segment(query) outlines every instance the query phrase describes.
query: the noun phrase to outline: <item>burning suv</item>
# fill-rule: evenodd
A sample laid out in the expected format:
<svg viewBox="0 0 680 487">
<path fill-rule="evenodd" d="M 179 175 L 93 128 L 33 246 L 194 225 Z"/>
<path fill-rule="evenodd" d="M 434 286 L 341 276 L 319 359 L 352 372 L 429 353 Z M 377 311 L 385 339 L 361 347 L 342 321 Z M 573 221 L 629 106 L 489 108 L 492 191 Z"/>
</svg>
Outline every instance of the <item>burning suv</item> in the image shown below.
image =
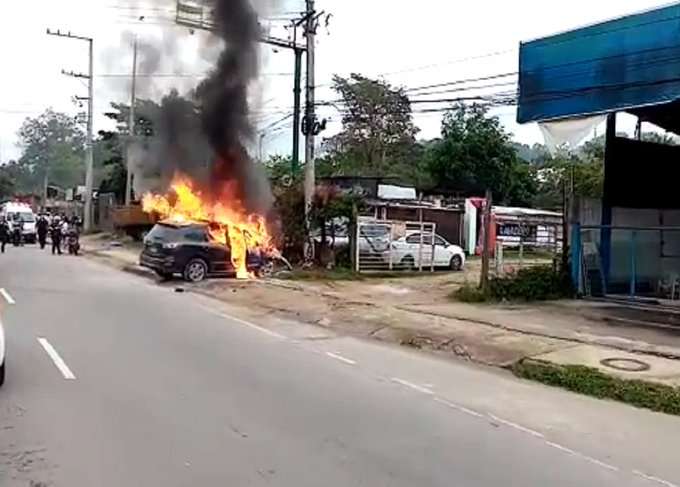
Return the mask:
<svg viewBox="0 0 680 487">
<path fill-rule="evenodd" d="M 228 276 L 237 274 L 233 264 L 230 250 L 227 245 L 216 242 L 211 236 L 210 224 L 194 222 L 183 223 L 168 221 L 164 221 L 156 224 L 144 239 L 144 247 L 140 256 L 140 265 L 153 270 L 162 278 L 169 279 L 179 273 L 184 279 L 190 282 L 199 282 L 210 276 Z M 261 274 L 266 273 L 269 267 L 268 260 L 258 252 L 248 252 L 246 258 L 246 265 L 249 272 Z"/>
</svg>

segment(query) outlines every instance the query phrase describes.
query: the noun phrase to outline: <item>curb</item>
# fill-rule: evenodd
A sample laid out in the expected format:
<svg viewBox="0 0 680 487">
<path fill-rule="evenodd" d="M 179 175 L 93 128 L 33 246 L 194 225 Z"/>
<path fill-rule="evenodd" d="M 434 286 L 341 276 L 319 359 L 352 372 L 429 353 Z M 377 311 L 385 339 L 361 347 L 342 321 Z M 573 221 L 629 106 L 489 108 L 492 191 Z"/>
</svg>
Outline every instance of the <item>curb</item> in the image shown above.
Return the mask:
<svg viewBox="0 0 680 487">
<path fill-rule="evenodd" d="M 565 342 L 574 343 L 585 345 L 591 345 L 638 354 L 654 356 L 674 360 L 680 360 L 680 353 L 666 352 L 662 351 L 646 350 L 633 347 L 618 346 L 610 344 L 604 344 L 575 337 L 573 338 L 525 330 L 493 322 L 489 321 L 459 316 L 453 315 L 448 315 L 422 310 L 413 310 L 403 306 L 395 306 L 395 308 L 406 312 L 427 314 L 432 316 L 477 324 L 520 334 L 532 336 L 537 336 Z"/>
</svg>

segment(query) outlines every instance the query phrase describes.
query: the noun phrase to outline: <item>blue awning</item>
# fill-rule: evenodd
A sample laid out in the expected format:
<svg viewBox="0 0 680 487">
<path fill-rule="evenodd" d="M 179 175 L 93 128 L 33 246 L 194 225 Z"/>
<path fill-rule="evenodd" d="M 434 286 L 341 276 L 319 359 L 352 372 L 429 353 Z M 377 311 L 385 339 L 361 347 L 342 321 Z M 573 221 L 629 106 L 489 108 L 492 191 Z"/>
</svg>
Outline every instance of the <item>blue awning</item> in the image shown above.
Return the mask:
<svg viewBox="0 0 680 487">
<path fill-rule="evenodd" d="M 677 132 L 680 127 L 680 121 L 669 115 L 669 110 L 676 114 L 680 98 L 680 4 L 676 3 L 670 6 L 628 16 L 521 44 L 520 55 L 518 122 L 544 121 L 620 111 L 630 111 L 648 121 Z"/>
</svg>

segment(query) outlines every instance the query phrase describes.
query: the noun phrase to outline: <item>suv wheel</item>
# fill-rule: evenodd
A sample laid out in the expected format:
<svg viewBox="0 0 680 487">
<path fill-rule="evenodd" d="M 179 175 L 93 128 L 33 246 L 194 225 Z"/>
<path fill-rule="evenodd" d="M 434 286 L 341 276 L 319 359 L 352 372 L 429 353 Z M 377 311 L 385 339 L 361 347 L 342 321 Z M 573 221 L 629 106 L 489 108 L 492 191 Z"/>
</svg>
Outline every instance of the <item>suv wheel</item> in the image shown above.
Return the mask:
<svg viewBox="0 0 680 487">
<path fill-rule="evenodd" d="M 267 259 L 261 266 L 258 270 L 257 273 L 258 277 L 270 277 L 273 275 L 274 269 L 274 262 L 271 260 Z"/>
<path fill-rule="evenodd" d="M 460 271 L 462 268 L 462 260 L 460 256 L 459 255 L 455 255 L 451 258 L 450 263 L 450 269 L 453 271 Z"/>
<path fill-rule="evenodd" d="M 183 276 L 186 281 L 193 282 L 199 282 L 203 280 L 207 277 L 208 269 L 207 263 L 202 259 L 198 258 L 194 258 L 189 261 L 184 267 Z"/>
</svg>

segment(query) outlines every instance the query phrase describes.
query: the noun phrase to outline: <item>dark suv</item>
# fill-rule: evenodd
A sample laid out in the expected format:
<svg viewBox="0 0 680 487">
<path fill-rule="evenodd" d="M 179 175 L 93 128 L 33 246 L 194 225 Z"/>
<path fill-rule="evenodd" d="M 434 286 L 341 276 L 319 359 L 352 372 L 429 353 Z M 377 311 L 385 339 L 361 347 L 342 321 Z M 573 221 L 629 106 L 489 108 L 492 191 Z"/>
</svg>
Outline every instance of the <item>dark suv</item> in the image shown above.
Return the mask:
<svg viewBox="0 0 680 487">
<path fill-rule="evenodd" d="M 144 239 L 144 247 L 140 257 L 140 265 L 153 270 L 160 276 L 167 279 L 171 278 L 176 274 L 181 274 L 184 279 L 191 282 L 198 282 L 211 275 L 235 275 L 235 270 L 231 262 L 230 249 L 226 246 L 212 242 L 209 237 L 207 224 L 199 224 L 195 223 L 185 224 L 162 222 L 155 225 Z M 262 273 L 266 267 L 265 259 L 256 254 L 249 253 L 247 257 L 247 267 L 250 272 Z"/>
</svg>

